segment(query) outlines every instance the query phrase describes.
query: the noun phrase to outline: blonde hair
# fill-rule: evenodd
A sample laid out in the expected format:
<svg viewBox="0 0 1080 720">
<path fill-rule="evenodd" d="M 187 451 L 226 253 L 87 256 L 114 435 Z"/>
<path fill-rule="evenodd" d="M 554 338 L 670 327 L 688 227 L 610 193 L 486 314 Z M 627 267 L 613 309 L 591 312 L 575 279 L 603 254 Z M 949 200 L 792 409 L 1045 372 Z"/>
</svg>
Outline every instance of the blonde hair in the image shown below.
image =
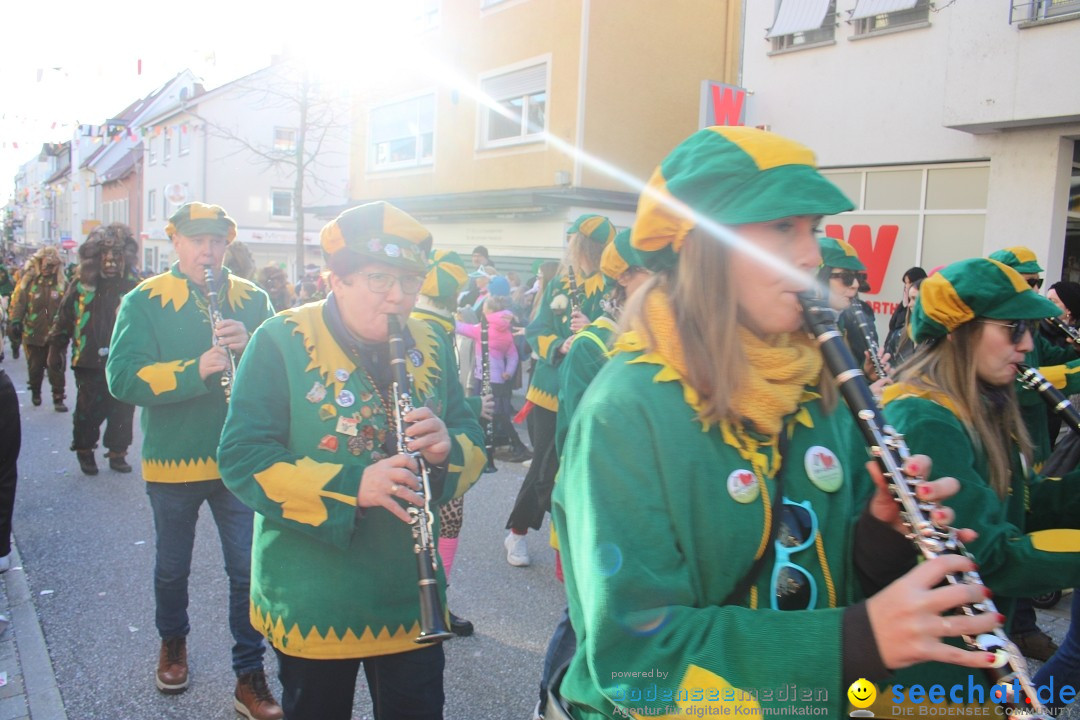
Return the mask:
<svg viewBox="0 0 1080 720">
<path fill-rule="evenodd" d="M 738 335 L 738 307 L 736 294 L 730 271 L 730 251 L 725 243 L 717 241 L 702 230 L 695 228 L 686 237 L 675 269 L 657 272 L 630 298 L 620 320 L 620 332 L 633 328 L 643 330 L 648 347 L 655 348 L 658 344 L 644 312 L 645 301 L 653 289 L 660 289 L 672 305 L 687 371 L 686 382 L 696 390 L 704 407 L 700 417 L 707 422 L 739 419 L 732 402 L 746 375 L 747 360 Z M 836 394 L 833 382 L 824 368 L 819 387 L 827 411 L 835 407 Z"/>
<path fill-rule="evenodd" d="M 510 298 L 503 296 L 499 296 L 489 295 L 485 300 L 482 307 L 485 314 L 489 314 L 506 310 L 510 305 Z"/>
<path fill-rule="evenodd" d="M 554 261 L 545 261 L 540 266 L 536 281 L 537 285 L 537 289 L 533 296 L 531 312 L 529 316 L 531 320 L 535 318 L 539 311 L 547 286 L 557 275 L 560 266 L 558 262 Z"/>
<path fill-rule="evenodd" d="M 923 344 L 899 372 L 898 382 L 905 382 L 920 389 L 942 393 L 948 396 L 974 445 L 986 454 L 990 477 L 985 479 L 1001 500 L 1007 495 L 1012 476 L 1011 446 L 1015 443 L 1030 467 L 1033 455 L 1031 440 L 1021 416 L 1013 384 L 994 390 L 1001 393 L 1004 402 L 1002 407 L 987 408 L 984 401 L 985 387 L 978 380 L 976 359 L 979 341 L 984 330 L 983 323 L 968 322 L 959 327 L 949 336 L 931 344 Z"/>
<path fill-rule="evenodd" d="M 559 275 L 567 275 L 567 267 L 572 267 L 580 280 L 599 271 L 604 244 L 592 240 L 583 234 L 578 232 L 570 239 L 562 262 L 559 268 Z"/>
</svg>

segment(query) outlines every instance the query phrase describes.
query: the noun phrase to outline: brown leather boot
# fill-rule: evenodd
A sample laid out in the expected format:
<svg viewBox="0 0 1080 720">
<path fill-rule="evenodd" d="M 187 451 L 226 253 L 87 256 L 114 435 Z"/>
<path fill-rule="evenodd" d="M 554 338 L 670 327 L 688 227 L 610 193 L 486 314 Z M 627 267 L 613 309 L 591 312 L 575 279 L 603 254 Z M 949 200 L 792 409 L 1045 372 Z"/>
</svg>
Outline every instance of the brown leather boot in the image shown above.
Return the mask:
<svg viewBox="0 0 1080 720">
<path fill-rule="evenodd" d="M 182 636 L 162 639 L 156 676 L 156 685 L 159 691 L 165 694 L 179 694 L 188 688 L 189 678 L 186 648 L 186 637 Z"/>
<path fill-rule="evenodd" d="M 250 720 L 280 720 L 284 717 L 282 709 L 273 696 L 268 686 L 264 670 L 259 670 L 238 675 L 234 698 L 234 706 L 237 712 Z"/>
</svg>

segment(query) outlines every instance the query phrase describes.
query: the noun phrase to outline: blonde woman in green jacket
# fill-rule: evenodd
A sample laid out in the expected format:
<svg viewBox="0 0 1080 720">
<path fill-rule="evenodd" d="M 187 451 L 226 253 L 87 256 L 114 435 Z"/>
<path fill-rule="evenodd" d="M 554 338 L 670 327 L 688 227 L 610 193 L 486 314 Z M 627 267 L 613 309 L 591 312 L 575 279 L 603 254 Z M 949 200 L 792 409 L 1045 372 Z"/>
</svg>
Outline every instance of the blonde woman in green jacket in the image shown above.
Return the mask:
<svg viewBox="0 0 1080 720">
<path fill-rule="evenodd" d="M 816 170 L 813 152 L 793 141 L 751 128 L 715 127 L 701 130 L 680 144 L 655 171 L 641 198 L 630 240 L 654 275 L 625 310 L 617 352 L 594 380 L 571 421 L 552 513 L 560 538 L 571 621 L 580 643 L 560 683 L 553 684 L 547 718 L 670 717 L 788 713 L 832 715 L 847 712 L 844 693 L 858 678 L 879 679 L 890 670 L 931 659 L 988 668 L 988 656 L 943 644 L 943 636 L 991 631 L 999 618 L 988 615 L 942 619 L 950 608 L 986 598 L 980 587 L 936 587 L 947 572 L 975 567 L 966 557 L 943 557 L 921 565 L 862 602 L 855 569 L 889 580 L 889 559 L 909 560 L 914 554 L 898 529 L 896 505 L 884 488 L 870 494 L 865 452 L 850 434 L 851 423 L 834 422 L 835 394 L 816 345 L 803 330 L 798 293 L 807 289 L 822 259 L 814 232 L 822 217 L 850 210 L 852 203 Z M 923 490 L 928 498 L 956 489 L 950 480 Z M 929 462 L 921 457 L 905 469 L 919 476 Z M 729 246 L 719 225 L 731 227 L 739 239 Z"/>
<path fill-rule="evenodd" d="M 1016 598 L 1074 586 L 1080 581 L 1080 532 L 1072 528 L 1080 528 L 1080 474 L 1073 472 L 1061 478 L 1045 478 L 1031 472 L 1033 448 L 1015 391 L 1017 370 L 1033 347 L 1032 332 L 1042 318 L 1061 314 L 1057 307 L 1031 289 L 1020 273 L 1003 263 L 991 259 L 975 258 L 952 264 L 923 281 L 918 298 L 911 308 L 911 333 L 919 348 L 883 396 L 886 416 L 905 437 L 910 449 L 935 457 L 933 475 L 946 474 L 960 480 L 960 491 L 947 501 L 960 525 L 976 530 L 978 538 L 966 546 L 979 565 L 981 577 L 994 594 L 998 609 L 1011 617 Z M 898 674 L 896 683 L 930 682 L 944 684 L 967 683 L 968 678 L 956 668 L 928 665 Z"/>
</svg>

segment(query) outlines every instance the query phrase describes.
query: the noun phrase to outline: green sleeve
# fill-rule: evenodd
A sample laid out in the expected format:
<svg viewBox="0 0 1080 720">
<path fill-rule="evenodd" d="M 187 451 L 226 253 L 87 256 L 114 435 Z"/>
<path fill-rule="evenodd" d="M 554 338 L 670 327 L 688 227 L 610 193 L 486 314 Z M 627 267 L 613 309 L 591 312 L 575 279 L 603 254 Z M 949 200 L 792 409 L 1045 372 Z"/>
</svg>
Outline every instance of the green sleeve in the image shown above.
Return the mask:
<svg viewBox="0 0 1080 720">
<path fill-rule="evenodd" d="M 545 290 L 536 316 L 525 329 L 526 338 L 542 362 L 555 367 L 560 360 L 559 347 L 570 334 L 569 316 L 570 312 L 569 303 L 563 315 L 556 315 L 551 308 L 551 303 L 556 294 L 566 294 L 562 289 L 561 276 L 550 282 Z"/>
<path fill-rule="evenodd" d="M 1043 538 L 1027 534 L 1016 522 L 1023 523 L 1023 515 L 1009 512 L 1007 504 L 1023 500 L 1010 495 L 1003 502 L 984 478 L 985 459 L 976 456 L 972 441 L 958 419 L 941 406 L 924 400 L 906 399 L 890 404 L 893 421 L 904 435 L 912 451 L 929 455 L 933 463 L 931 479 L 950 476 L 960 481 L 960 491 L 945 503 L 955 511 L 955 527 L 970 528 L 978 532 L 978 538 L 966 546 L 975 558 L 984 581 L 995 593 L 1006 596 L 1025 597 L 1076 585 L 1080 580 L 1080 542 L 1057 546 L 1059 550 L 1049 551 Z M 1012 493 L 1024 493 L 1024 481 L 1017 477 L 1012 484 Z"/>
<path fill-rule="evenodd" d="M 614 705 L 648 707 L 653 715 L 673 701 L 631 701 L 632 688 L 655 682 L 660 696 L 679 688 L 760 687 L 766 677 L 815 688 L 840 686 L 842 608 L 785 612 L 706 602 L 693 576 L 695 550 L 679 543 L 673 506 L 687 477 L 666 477 L 692 449 L 708 435 L 698 431 L 680 448 L 665 447 L 663 430 L 651 423 L 649 409 L 634 401 L 591 392 L 570 427 L 553 503 L 553 520 L 560 539 L 571 622 L 578 635 L 579 647 L 562 688 L 569 699 L 611 718 Z M 655 668 L 668 673 L 664 679 L 619 679 L 626 671 Z M 802 638 L 815 637 L 812 663 L 804 652 L 808 643 L 763 642 L 762 638 Z M 713 473 L 721 493 L 728 468 L 714 468 Z"/>
<path fill-rule="evenodd" d="M 1035 333 L 1034 342 L 1035 346 L 1034 351 L 1037 356 L 1037 365 L 1044 366 L 1060 365 L 1077 359 L 1077 353 L 1074 346 L 1070 344 L 1059 346 L 1049 340 L 1040 333 Z"/>
<path fill-rule="evenodd" d="M 218 451 L 218 466 L 224 483 L 241 501 L 266 518 L 334 546 L 344 548 L 348 546 L 357 521 L 356 500 L 364 467 L 317 461 L 297 454 L 289 449 L 290 407 L 289 382 L 281 350 L 264 327 L 254 333 L 240 363 Z"/>
<path fill-rule="evenodd" d="M 1080 529 L 1080 468 L 1061 477 L 1047 477 L 1039 475 L 1034 476 L 1029 487 L 1029 503 L 1033 511 L 1028 513 L 1025 529 L 1029 532 L 1059 528 L 1067 528 Z"/>
<path fill-rule="evenodd" d="M 451 451 L 447 461 L 447 475 L 441 496 L 435 500 L 437 505 L 462 495 L 479 479 L 486 464 L 486 456 L 484 434 L 479 422 L 479 411 L 474 412 L 466 401 L 462 387 L 456 376 L 456 366 L 453 350 L 448 343 L 440 343 L 441 349 L 440 367 L 445 369 L 442 380 L 446 394 L 445 408 L 441 418 L 446 426 L 451 440 Z"/>
<path fill-rule="evenodd" d="M 561 458 L 567 432 L 574 414 L 586 390 L 599 371 L 607 362 L 606 349 L 595 335 L 583 332 L 572 344 L 559 370 L 559 405 L 556 428 L 556 451 Z"/>
<path fill-rule="evenodd" d="M 111 340 L 106 366 L 106 375 L 110 393 L 120 401 L 139 406 L 164 405 L 181 402 L 206 394 L 210 391 L 206 383 L 199 373 L 199 357 L 162 357 L 156 337 L 158 331 L 167 332 L 167 328 L 157 327 L 147 308 L 144 293 L 137 290 L 127 294 L 121 302 Z"/>
</svg>

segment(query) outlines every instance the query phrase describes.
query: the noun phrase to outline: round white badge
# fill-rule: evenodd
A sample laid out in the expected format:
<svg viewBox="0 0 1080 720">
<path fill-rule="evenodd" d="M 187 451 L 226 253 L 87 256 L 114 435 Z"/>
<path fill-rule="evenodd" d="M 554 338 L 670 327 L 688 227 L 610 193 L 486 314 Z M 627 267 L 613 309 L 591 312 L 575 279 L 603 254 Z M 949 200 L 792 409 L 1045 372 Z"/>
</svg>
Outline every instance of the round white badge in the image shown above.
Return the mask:
<svg viewBox="0 0 1080 720">
<path fill-rule="evenodd" d="M 737 502 L 744 504 L 750 503 L 757 499 L 760 493 L 760 489 L 758 484 L 756 475 L 750 470 L 744 469 L 736 469 L 727 477 L 727 489 L 731 497 Z"/>
<path fill-rule="evenodd" d="M 336 396 L 336 401 L 339 406 L 345 408 L 350 407 L 355 403 L 355 395 L 350 390 L 343 390 Z"/>
<path fill-rule="evenodd" d="M 843 485 L 843 468 L 836 454 L 831 450 L 823 446 L 814 445 L 808 448 L 804 457 L 804 467 L 810 481 L 819 489 L 825 492 L 836 492 Z"/>
<path fill-rule="evenodd" d="M 339 368 L 334 372 L 335 379 L 339 382 L 344 383 L 348 381 L 349 377 L 349 372 L 343 368 Z"/>
</svg>

